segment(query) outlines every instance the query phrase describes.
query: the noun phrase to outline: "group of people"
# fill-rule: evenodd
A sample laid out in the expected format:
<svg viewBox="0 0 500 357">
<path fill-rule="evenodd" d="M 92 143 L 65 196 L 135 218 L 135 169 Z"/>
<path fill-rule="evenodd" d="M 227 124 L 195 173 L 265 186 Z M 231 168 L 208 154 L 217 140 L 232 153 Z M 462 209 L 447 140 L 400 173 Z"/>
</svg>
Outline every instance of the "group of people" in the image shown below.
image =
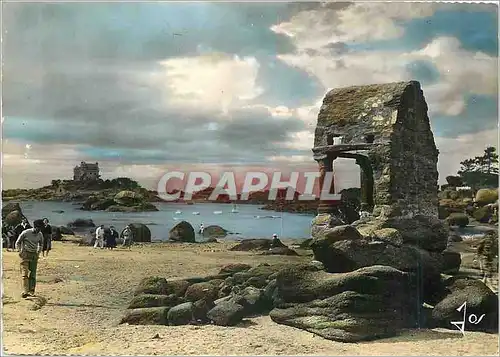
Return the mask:
<svg viewBox="0 0 500 357">
<path fill-rule="evenodd" d="M 108 228 L 101 224 L 95 231 L 95 235 L 94 248 L 109 249 L 111 250 L 117 247 L 117 241 L 120 236 L 113 225 Z M 122 246 L 130 248 L 133 242 L 133 231 L 130 226 L 127 225 L 122 233 L 123 237 L 123 242 Z"/>
<path fill-rule="evenodd" d="M 2 231 L 2 238 L 7 251 L 13 251 L 17 249 L 17 242 L 22 233 L 25 231 L 33 228 L 27 219 L 23 217 L 20 223 L 14 226 L 10 226 L 5 222 L 3 222 Z M 39 220 L 35 220 L 34 223 L 38 222 L 40 232 L 42 236 L 41 250 L 42 256 L 48 256 L 49 252 L 52 248 L 52 228 L 47 217 Z"/>
<path fill-rule="evenodd" d="M 18 251 L 19 253 L 23 287 L 22 297 L 27 298 L 35 294 L 37 268 L 39 256 L 48 256 L 49 252 L 52 248 L 52 228 L 47 218 L 39 219 L 33 221 L 32 226 L 27 219 L 23 217 L 21 222 L 15 226 L 11 226 L 3 222 L 2 229 L 3 246 L 9 251 Z M 96 228 L 94 249 L 98 247 L 112 249 L 116 247 L 119 234 L 113 226 L 106 228 L 102 225 Z M 123 237 L 123 246 L 130 247 L 133 243 L 133 238 L 134 234 L 131 227 L 127 226 L 122 233 Z"/>
</svg>

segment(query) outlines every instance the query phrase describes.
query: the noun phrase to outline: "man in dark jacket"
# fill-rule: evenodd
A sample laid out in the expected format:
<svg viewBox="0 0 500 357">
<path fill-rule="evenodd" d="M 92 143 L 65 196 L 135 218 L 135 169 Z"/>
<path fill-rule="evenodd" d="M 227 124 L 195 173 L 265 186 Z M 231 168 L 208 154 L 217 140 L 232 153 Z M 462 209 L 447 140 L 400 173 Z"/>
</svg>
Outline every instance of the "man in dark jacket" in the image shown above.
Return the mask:
<svg viewBox="0 0 500 357">
<path fill-rule="evenodd" d="M 113 249 L 117 246 L 117 240 L 119 237 L 119 235 L 114 226 L 111 226 L 107 235 L 105 234 L 106 242 L 106 246 L 107 248 L 112 250 Z"/>
<path fill-rule="evenodd" d="M 15 242 L 19 236 L 24 230 L 32 228 L 32 226 L 31 226 L 26 218 L 23 218 L 21 222 L 16 226 L 12 229 L 10 234 L 11 236 L 11 244 L 10 249 L 14 249 L 15 247 L 14 246 Z"/>
<path fill-rule="evenodd" d="M 52 233 L 52 228 L 47 218 L 43 218 L 43 224 L 44 224 L 41 230 L 43 237 L 42 256 L 48 256 L 50 249 L 51 251 Z"/>
</svg>

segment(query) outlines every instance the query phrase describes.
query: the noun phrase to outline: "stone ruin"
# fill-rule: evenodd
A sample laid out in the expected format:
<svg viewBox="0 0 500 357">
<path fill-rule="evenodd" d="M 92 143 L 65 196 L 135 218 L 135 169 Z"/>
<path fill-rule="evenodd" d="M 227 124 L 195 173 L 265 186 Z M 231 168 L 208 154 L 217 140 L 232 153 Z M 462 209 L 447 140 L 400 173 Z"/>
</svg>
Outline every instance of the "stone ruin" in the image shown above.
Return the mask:
<svg viewBox="0 0 500 357">
<path fill-rule="evenodd" d="M 135 291 L 134 297 L 122 319 L 121 323 L 174 325 L 210 323 L 225 326 L 237 325 L 244 317 L 268 314 L 274 322 L 305 330 L 329 339 L 344 342 L 371 340 L 396 335 L 403 329 L 443 327 L 456 330 L 450 321 L 461 321 L 463 315 L 456 310 L 467 301 L 467 312 L 485 317 L 480 324 L 467 325 L 467 330 L 498 332 L 498 296 L 481 281 L 457 275 L 461 262 L 460 253 L 446 251 L 449 228 L 438 219 L 437 151 L 430 127 L 426 104 L 419 82 L 408 82 L 335 89 L 327 94 L 319 114 L 313 151 L 320 168 L 322 184 L 327 171 L 333 170 L 333 161 L 338 157 L 355 159 L 361 170 L 362 202 L 372 214 L 349 225 L 343 221 L 337 202 L 321 202 L 317 217 L 313 220 L 310 246 L 315 258 L 310 264 L 263 264 L 253 267 L 243 264 L 234 264 L 223 267 L 217 275 L 172 281 L 161 277 L 146 277 Z"/>
<path fill-rule="evenodd" d="M 338 158 L 354 159 L 360 167 L 361 179 L 361 204 L 371 213 L 371 217 L 354 223 L 362 234 L 366 235 L 378 228 L 395 228 L 402 229 L 403 239 L 414 242 L 417 238 L 414 233 L 413 226 L 417 221 L 432 228 L 429 238 L 419 237 L 433 242 L 415 242 L 432 250 L 441 251 L 446 247 L 448 229 L 438 221 L 438 173 L 437 168 L 438 154 L 427 114 L 427 105 L 419 83 L 415 81 L 351 87 L 331 90 L 325 97 L 318 116 L 313 152 L 321 173 L 320 182 L 322 186 L 326 172 L 333 171 L 333 161 Z M 313 223 L 312 234 L 313 238 L 327 234 L 328 229 L 344 224 L 339 209 L 340 201 L 320 202 L 317 216 Z M 335 192 L 332 184 L 330 192 Z"/>
<path fill-rule="evenodd" d="M 437 168 L 438 154 L 427 114 L 427 106 L 419 82 L 408 82 L 372 85 L 335 89 L 326 94 L 319 113 L 315 135 L 313 152 L 322 172 L 333 170 L 333 161 L 338 158 L 354 159 L 360 167 L 362 200 L 373 212 L 373 216 L 412 216 L 416 215 L 437 216 L 438 200 L 438 173 Z M 320 213 L 329 213 L 333 211 L 335 203 L 322 203 L 319 209 Z"/>
</svg>

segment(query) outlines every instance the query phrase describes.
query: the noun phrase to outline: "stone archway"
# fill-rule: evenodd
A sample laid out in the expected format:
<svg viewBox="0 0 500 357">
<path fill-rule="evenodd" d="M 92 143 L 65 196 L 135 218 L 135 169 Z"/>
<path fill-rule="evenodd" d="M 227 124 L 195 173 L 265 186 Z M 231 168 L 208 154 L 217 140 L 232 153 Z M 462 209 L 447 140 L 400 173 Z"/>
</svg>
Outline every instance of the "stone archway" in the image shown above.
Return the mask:
<svg viewBox="0 0 500 357">
<path fill-rule="evenodd" d="M 320 169 L 320 187 L 323 187 L 325 177 L 327 172 L 331 172 L 333 169 L 333 163 L 337 158 L 354 159 L 356 163 L 360 167 L 361 199 L 361 204 L 366 207 L 368 211 L 372 211 L 374 207 L 374 182 L 373 169 L 370 162 L 370 158 L 366 155 L 351 152 L 348 147 L 344 151 L 340 151 L 334 155 L 326 155 L 323 157 L 317 159 Z M 320 201 L 319 209 L 318 213 L 332 213 L 336 212 L 340 202 L 334 201 Z M 333 183 L 328 193 L 334 193 L 335 189 Z"/>
<path fill-rule="evenodd" d="M 356 163 L 360 168 L 360 172 L 361 204 L 366 205 L 367 209 L 371 212 L 374 207 L 374 182 L 373 169 L 369 157 L 361 154 L 354 154 L 347 152 L 339 155 L 338 158 L 347 158 L 354 159 Z"/>
</svg>

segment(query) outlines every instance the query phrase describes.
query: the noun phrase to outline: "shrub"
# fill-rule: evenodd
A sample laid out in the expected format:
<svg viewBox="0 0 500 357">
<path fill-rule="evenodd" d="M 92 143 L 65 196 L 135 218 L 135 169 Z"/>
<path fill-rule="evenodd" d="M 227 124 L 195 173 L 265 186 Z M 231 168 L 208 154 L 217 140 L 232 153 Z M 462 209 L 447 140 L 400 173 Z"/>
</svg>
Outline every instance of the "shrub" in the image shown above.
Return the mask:
<svg viewBox="0 0 500 357">
<path fill-rule="evenodd" d="M 463 185 L 463 181 L 461 177 L 457 176 L 448 176 L 447 175 L 446 180 L 449 186 L 458 187 L 462 186 Z"/>
<path fill-rule="evenodd" d="M 486 206 L 478 208 L 474 211 L 473 216 L 478 222 L 484 223 L 488 223 L 489 221 L 492 217 L 493 212 L 491 208 L 487 206 Z"/>
<path fill-rule="evenodd" d="M 451 213 L 446 219 L 447 223 L 451 226 L 453 226 L 466 227 L 469 223 L 469 218 L 463 213 Z"/>
</svg>

